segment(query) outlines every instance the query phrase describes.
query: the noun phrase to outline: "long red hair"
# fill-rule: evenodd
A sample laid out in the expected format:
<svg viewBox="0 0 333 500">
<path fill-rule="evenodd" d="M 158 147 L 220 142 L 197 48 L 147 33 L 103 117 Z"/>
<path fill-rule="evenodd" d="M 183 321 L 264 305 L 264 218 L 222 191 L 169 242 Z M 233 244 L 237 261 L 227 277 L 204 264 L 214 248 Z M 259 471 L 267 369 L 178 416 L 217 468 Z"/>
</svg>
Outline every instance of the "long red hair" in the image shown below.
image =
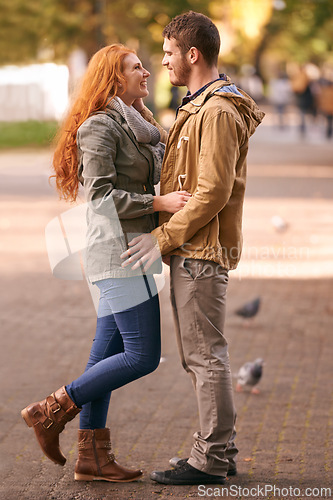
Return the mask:
<svg viewBox="0 0 333 500">
<path fill-rule="evenodd" d="M 118 43 L 105 47 L 98 51 L 91 59 L 73 103 L 57 134 L 55 140 L 56 146 L 53 158 L 53 169 L 55 173 L 56 185 L 59 196 L 67 201 L 75 201 L 77 196 L 79 184 L 78 173 L 77 145 L 76 138 L 78 128 L 94 112 L 105 110 L 107 104 L 119 93 L 119 84 L 123 85 L 122 90 L 126 91 L 126 83 L 123 73 L 123 60 L 129 54 L 136 52 Z"/>
</svg>

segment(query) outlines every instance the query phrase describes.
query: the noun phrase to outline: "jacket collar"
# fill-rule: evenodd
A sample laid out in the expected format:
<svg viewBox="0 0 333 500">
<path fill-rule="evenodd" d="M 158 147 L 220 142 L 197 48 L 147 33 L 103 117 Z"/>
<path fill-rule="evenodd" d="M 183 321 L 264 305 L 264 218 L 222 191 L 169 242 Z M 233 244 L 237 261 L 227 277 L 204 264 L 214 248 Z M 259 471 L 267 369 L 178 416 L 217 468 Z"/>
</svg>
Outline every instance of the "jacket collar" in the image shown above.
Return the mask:
<svg viewBox="0 0 333 500">
<path fill-rule="evenodd" d="M 147 160 L 150 165 L 151 161 L 147 156 L 146 152 L 147 148 L 143 145 L 139 143 L 138 142 L 133 132 L 129 126 L 127 122 L 121 115 L 118 111 L 107 106 L 104 112 L 109 116 L 112 118 L 119 124 L 138 150 Z"/>
<path fill-rule="evenodd" d="M 127 122 L 121 115 L 118 111 L 107 106 L 105 110 L 105 113 L 109 116 L 113 118 L 124 130 L 133 142 L 137 145 L 137 142 L 134 134 Z"/>
<path fill-rule="evenodd" d="M 191 114 L 194 114 L 198 112 L 209 97 L 214 94 L 217 90 L 224 86 L 231 85 L 231 81 L 229 77 L 227 77 L 227 80 L 222 80 L 220 79 L 215 81 L 204 90 L 200 95 L 189 102 L 183 106 L 179 107 L 179 112 L 185 111 Z"/>
</svg>

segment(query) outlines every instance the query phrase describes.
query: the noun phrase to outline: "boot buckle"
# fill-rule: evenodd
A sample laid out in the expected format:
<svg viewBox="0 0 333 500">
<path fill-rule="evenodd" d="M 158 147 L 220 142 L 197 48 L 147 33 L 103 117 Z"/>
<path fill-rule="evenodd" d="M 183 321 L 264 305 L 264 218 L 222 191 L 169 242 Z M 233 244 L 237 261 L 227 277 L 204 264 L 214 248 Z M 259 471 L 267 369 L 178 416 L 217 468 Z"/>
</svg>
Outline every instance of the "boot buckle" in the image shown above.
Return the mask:
<svg viewBox="0 0 333 500">
<path fill-rule="evenodd" d="M 47 430 L 48 429 L 54 424 L 53 420 L 52 420 L 49 418 L 47 418 L 42 424 L 44 428 L 45 429 Z M 46 425 L 47 420 L 48 422 Z"/>
<path fill-rule="evenodd" d="M 51 406 L 50 404 L 51 408 L 51 411 L 54 413 L 56 413 L 61 410 L 61 407 L 59 403 L 57 402 L 53 403 Z M 54 405 L 57 405 L 57 407 L 53 408 Z"/>
</svg>

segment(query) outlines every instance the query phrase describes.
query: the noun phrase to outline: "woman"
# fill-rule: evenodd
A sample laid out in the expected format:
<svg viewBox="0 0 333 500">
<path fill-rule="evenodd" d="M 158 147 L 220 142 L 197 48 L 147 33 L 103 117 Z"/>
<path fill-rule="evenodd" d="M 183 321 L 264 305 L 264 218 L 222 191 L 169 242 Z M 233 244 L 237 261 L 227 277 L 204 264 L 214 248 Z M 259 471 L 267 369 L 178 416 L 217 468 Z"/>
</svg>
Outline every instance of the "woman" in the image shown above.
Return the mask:
<svg viewBox="0 0 333 500">
<path fill-rule="evenodd" d="M 135 233 L 150 232 L 156 225 L 156 212 L 162 210 L 175 213 L 185 205 L 190 194 L 183 191 L 163 196 L 155 196 L 154 183 L 158 182 L 158 171 L 161 166 L 163 147 L 160 141 L 163 130 L 159 131 L 151 114 L 143 105 L 142 99 L 148 95 L 147 85 L 148 71 L 144 69 L 135 52 L 121 45 L 111 45 L 100 50 L 91 59 L 80 90 L 60 131 L 53 162 L 59 196 L 74 202 L 78 193 L 79 180 L 83 185 L 87 202 L 87 246 L 85 258 L 88 278 L 100 288 L 100 298 L 96 333 L 86 370 L 79 378 L 48 396 L 45 400 L 31 404 L 21 412 L 28 426 L 33 427 L 38 441 L 46 457 L 63 466 L 66 460 L 59 447 L 59 435 L 65 424 L 80 412 L 79 455 L 75 469 L 75 480 L 101 480 L 126 482 L 138 479 L 142 474 L 142 470 L 129 470 L 118 464 L 111 452 L 110 431 L 105 427 L 110 397 L 112 391 L 157 369 L 160 357 L 160 322 L 158 297 L 152 273 L 157 271 L 155 267 L 146 275 L 141 271 L 124 270 L 121 266 L 120 254 L 126 250 L 128 240 Z M 141 115 L 132 105 L 141 110 Z"/>
</svg>

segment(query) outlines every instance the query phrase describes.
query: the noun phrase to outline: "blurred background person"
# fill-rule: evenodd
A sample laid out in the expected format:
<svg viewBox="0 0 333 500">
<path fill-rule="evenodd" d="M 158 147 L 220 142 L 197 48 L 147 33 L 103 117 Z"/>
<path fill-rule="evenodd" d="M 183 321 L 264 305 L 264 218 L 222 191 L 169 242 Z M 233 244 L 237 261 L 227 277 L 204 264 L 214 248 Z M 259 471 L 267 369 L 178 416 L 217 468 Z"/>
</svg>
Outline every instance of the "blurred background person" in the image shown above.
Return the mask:
<svg viewBox="0 0 333 500">
<path fill-rule="evenodd" d="M 292 89 L 295 95 L 296 99 L 296 103 L 299 110 L 300 117 L 300 121 L 299 128 L 301 136 L 304 136 L 306 131 L 306 116 L 311 114 L 314 118 L 316 114 L 316 107 L 315 98 L 312 86 L 312 81 L 308 74 L 305 66 L 302 66 L 293 76 L 291 80 Z"/>
<path fill-rule="evenodd" d="M 276 77 L 271 79 L 269 83 L 268 93 L 268 97 L 270 102 L 273 106 L 278 118 L 278 125 L 280 129 L 284 129 L 286 125 L 285 116 L 287 108 L 291 104 L 292 100 L 292 90 L 289 79 L 286 73 L 281 71 Z"/>
<path fill-rule="evenodd" d="M 264 88 L 262 78 L 257 74 L 255 69 L 252 65 L 244 64 L 241 68 L 241 76 L 239 80 L 239 86 L 247 93 L 258 103 L 262 102 L 264 97 Z"/>
<path fill-rule="evenodd" d="M 329 67 L 323 69 L 323 75 L 320 79 L 318 83 L 318 93 L 317 97 L 318 111 L 324 115 L 326 119 L 326 136 L 329 140 L 333 135 L 333 68 L 327 68 Z"/>
</svg>

